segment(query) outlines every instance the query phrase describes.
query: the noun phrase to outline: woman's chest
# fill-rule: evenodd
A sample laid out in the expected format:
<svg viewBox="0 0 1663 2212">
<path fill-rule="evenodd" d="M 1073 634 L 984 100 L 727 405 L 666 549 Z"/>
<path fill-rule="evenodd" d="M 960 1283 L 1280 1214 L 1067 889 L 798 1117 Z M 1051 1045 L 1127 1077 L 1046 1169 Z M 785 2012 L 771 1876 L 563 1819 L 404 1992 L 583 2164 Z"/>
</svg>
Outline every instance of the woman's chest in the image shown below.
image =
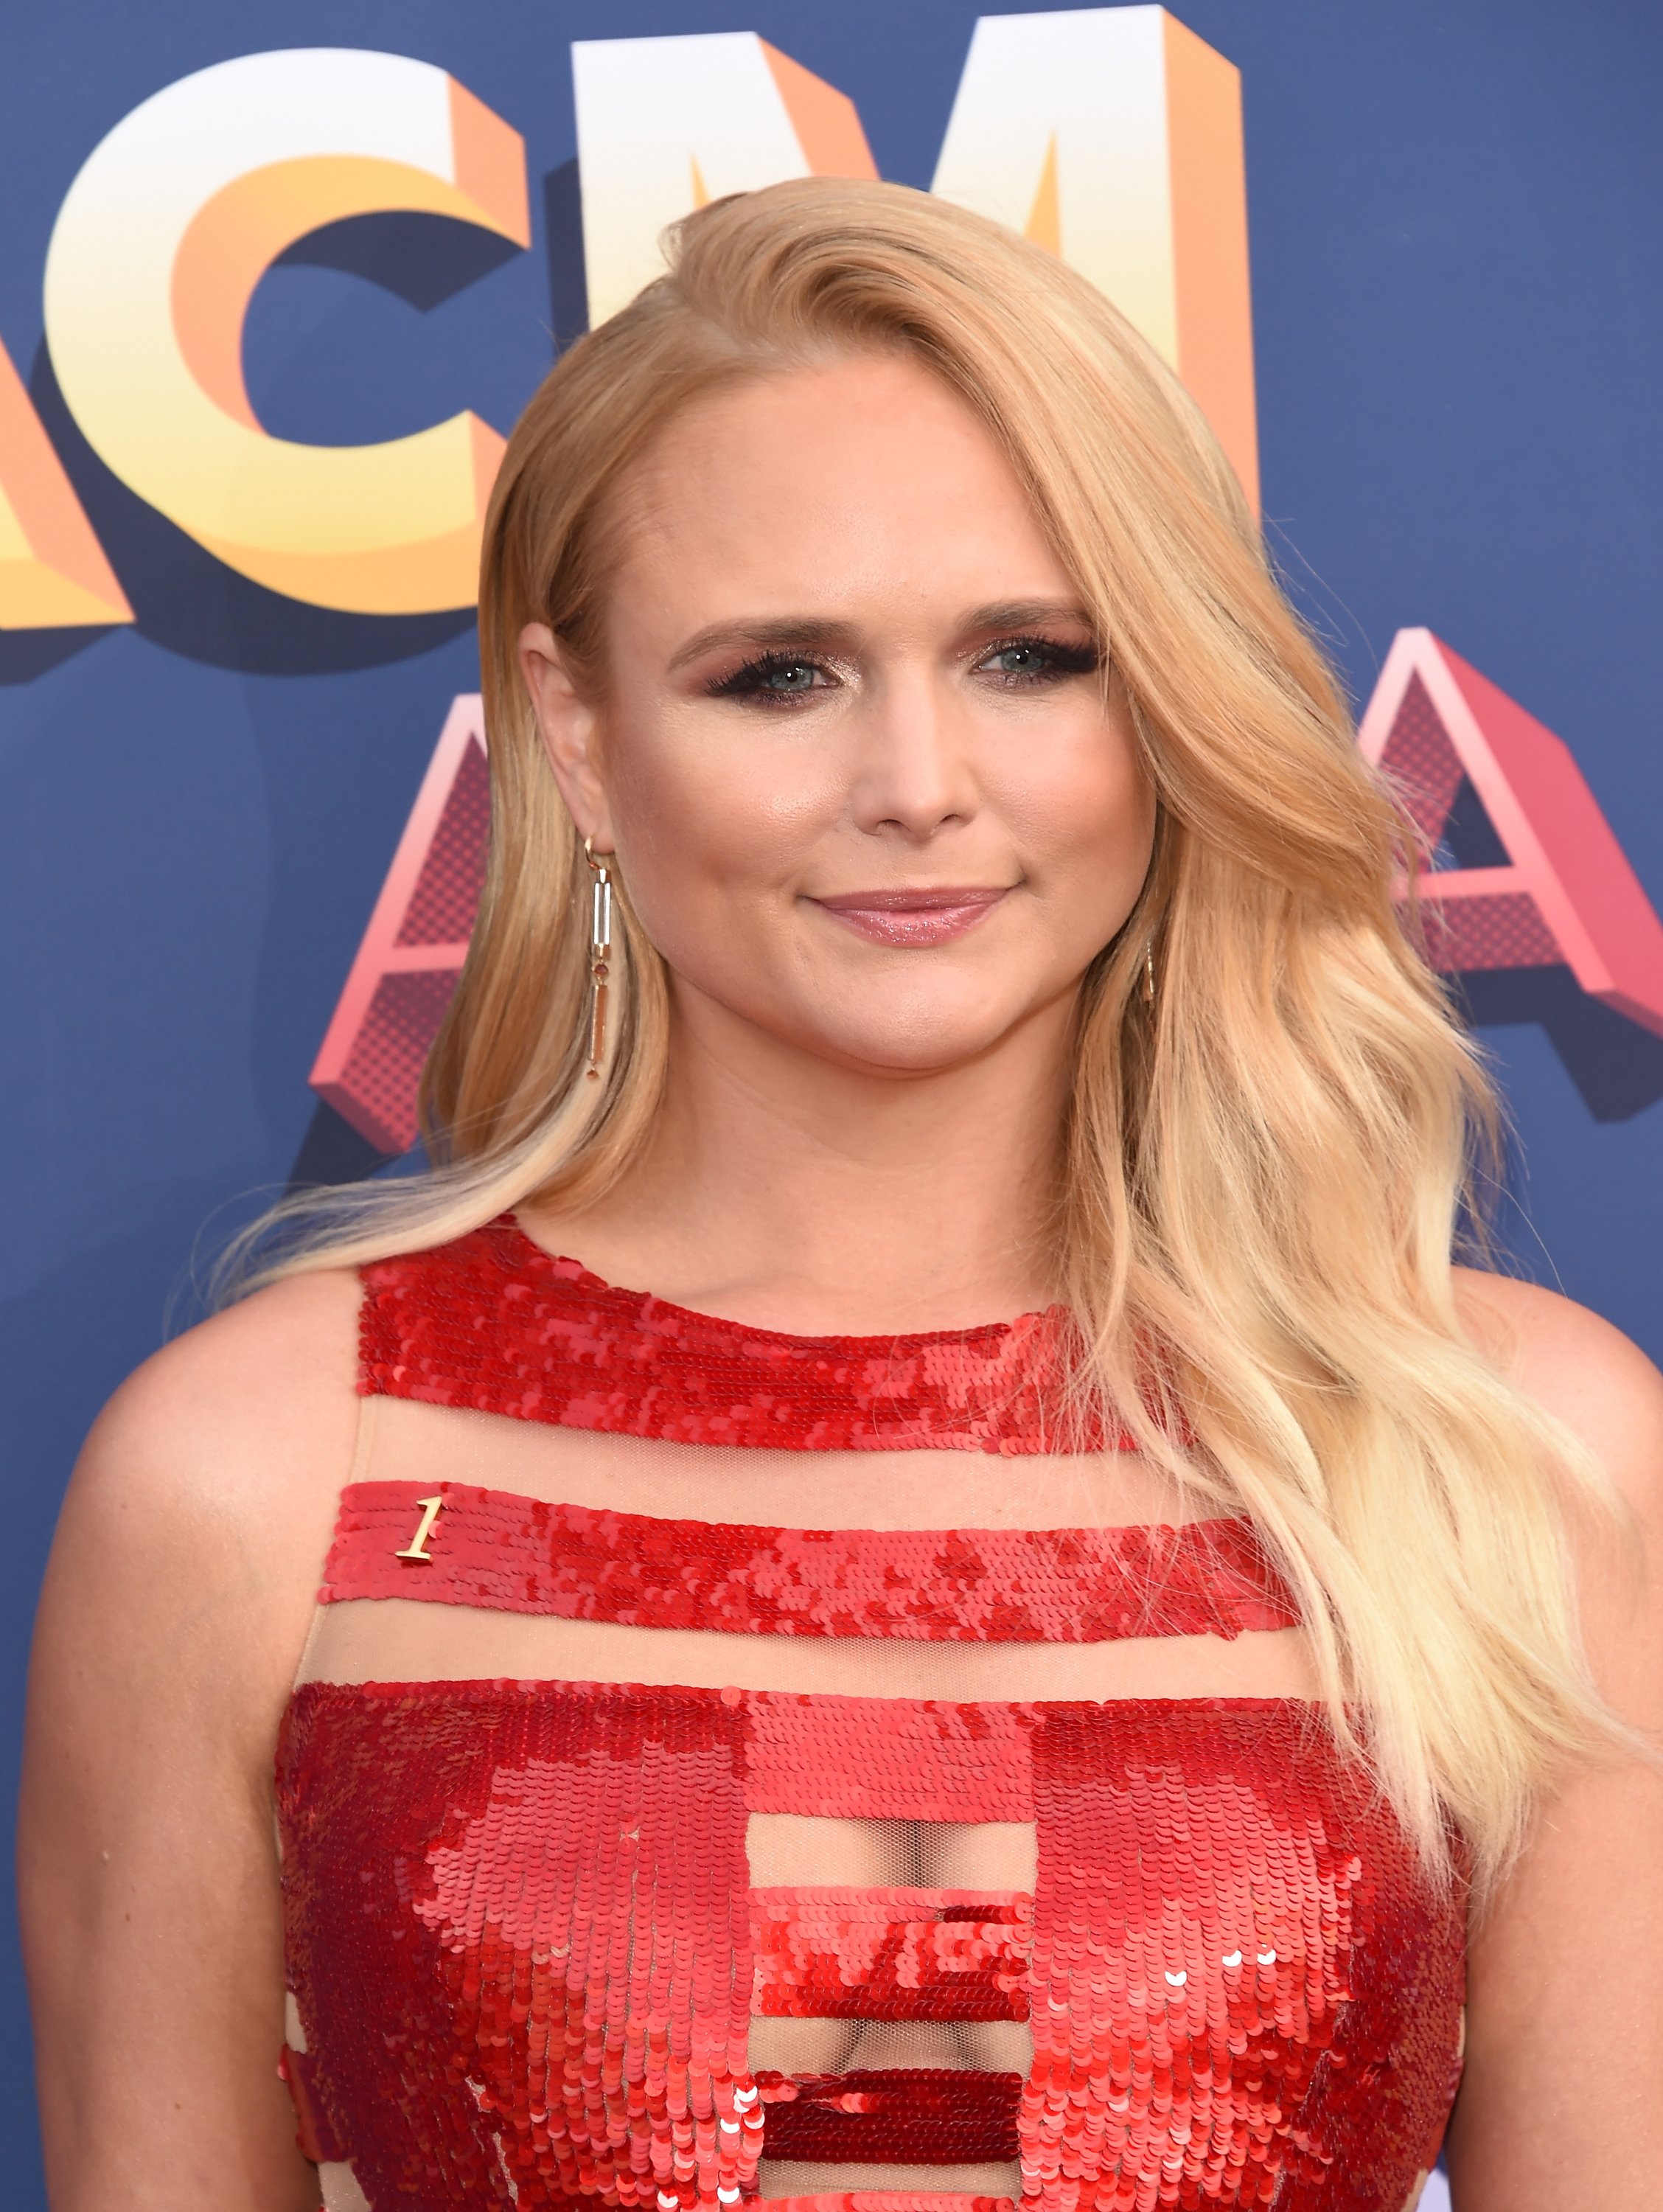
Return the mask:
<svg viewBox="0 0 1663 2212">
<path fill-rule="evenodd" d="M 1458 1910 L 1428 1893 L 1395 1825 L 1302 1703 L 1254 1698 L 993 1704 L 564 1683 L 307 1686 L 291 1708 L 279 1765 L 289 1953 L 316 2100 L 373 2207 L 560 2203 L 574 2197 L 694 2212 L 768 2193 L 837 2168 L 1004 2169 L 1035 2209 L 1193 2204 L 1398 2208 L 1434 2151 L 1455 2081 L 1462 1948 Z"/>
</svg>

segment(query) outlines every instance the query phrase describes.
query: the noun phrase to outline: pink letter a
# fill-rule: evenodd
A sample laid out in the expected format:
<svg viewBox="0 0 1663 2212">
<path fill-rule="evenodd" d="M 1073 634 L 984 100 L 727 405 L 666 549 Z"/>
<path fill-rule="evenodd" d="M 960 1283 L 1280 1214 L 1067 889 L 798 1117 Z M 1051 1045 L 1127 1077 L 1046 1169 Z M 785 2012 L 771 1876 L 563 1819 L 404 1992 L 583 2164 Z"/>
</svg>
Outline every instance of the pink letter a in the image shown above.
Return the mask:
<svg viewBox="0 0 1663 2212">
<path fill-rule="evenodd" d="M 483 878 L 489 817 L 489 789 L 481 700 L 476 694 L 455 698 L 311 1073 L 312 1088 L 379 1151 L 393 1155 L 408 1150 L 417 1136 L 417 1094 L 422 1068 L 456 983 L 467 949 Z"/>
<path fill-rule="evenodd" d="M 1584 991 L 1659 1036 L 1663 1036 L 1663 927 L 1566 744 L 1425 629 L 1405 629 L 1397 634 L 1360 727 L 1363 755 L 1391 776 L 1430 852 L 1442 841 L 1463 781 L 1468 779 L 1507 857 L 1502 865 L 1429 869 L 1419 879 L 1426 945 L 1434 964 L 1445 974 L 1567 965 Z"/>
</svg>

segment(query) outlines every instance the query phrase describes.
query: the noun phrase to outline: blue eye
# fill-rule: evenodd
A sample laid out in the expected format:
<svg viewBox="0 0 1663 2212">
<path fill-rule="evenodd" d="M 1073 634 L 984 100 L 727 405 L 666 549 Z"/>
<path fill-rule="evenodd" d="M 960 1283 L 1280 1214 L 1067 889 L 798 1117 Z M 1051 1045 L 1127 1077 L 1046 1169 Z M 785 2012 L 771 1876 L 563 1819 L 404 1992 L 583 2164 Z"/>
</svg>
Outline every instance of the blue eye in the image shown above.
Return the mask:
<svg viewBox="0 0 1663 2212">
<path fill-rule="evenodd" d="M 821 665 L 804 656 L 773 651 L 759 656 L 709 686 L 711 696 L 764 701 L 793 701 L 829 686 L 830 680 Z"/>
<path fill-rule="evenodd" d="M 813 689 L 816 672 L 810 664 L 802 661 L 792 661 L 762 672 L 760 687 L 779 692 L 793 693 Z"/>
<path fill-rule="evenodd" d="M 1100 655 L 1096 646 L 1071 644 L 1039 637 L 1019 637 L 1007 640 L 992 647 L 976 665 L 980 669 L 1014 689 L 1054 683 L 1071 677 L 1094 672 L 1100 666 Z"/>
</svg>

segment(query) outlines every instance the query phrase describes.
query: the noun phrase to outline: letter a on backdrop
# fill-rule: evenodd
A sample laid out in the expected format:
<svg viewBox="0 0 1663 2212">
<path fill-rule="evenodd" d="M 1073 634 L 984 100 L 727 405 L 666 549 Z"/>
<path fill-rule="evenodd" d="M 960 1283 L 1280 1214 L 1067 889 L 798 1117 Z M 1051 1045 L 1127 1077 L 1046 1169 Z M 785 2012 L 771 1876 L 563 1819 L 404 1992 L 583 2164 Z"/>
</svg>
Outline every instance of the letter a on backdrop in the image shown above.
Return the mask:
<svg viewBox="0 0 1663 2212">
<path fill-rule="evenodd" d="M 1418 884 L 1425 948 L 1433 964 L 1448 975 L 1565 964 L 1585 991 L 1657 1035 L 1663 1035 L 1663 927 L 1569 749 L 1558 738 L 1424 628 L 1398 632 L 1359 730 L 1360 748 L 1393 781 L 1434 863 Z M 1484 866 L 1438 865 L 1465 784 L 1470 784 L 1505 858 Z"/>
<path fill-rule="evenodd" d="M 39 629 L 130 623 L 132 611 L 78 501 L 18 373 L 3 347 L 0 345 L 0 629 Z"/>
<path fill-rule="evenodd" d="M 484 875 L 490 798 L 480 696 L 462 694 L 454 700 L 311 1074 L 311 1087 L 368 1142 L 389 1156 L 407 1151 L 417 1135 L 416 1103 L 421 1070 L 464 963 Z"/>
</svg>

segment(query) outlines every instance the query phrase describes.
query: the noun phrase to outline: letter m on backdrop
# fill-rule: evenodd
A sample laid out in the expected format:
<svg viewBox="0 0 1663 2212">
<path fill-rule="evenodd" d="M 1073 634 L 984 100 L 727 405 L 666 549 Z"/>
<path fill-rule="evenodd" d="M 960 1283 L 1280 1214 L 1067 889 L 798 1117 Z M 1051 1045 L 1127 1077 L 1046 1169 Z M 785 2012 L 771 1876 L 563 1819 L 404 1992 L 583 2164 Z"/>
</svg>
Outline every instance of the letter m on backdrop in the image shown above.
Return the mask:
<svg viewBox="0 0 1663 2212">
<path fill-rule="evenodd" d="M 1387 774 L 1410 812 L 1429 862 L 1418 884 L 1424 951 L 1435 969 L 1460 979 L 1477 1020 L 1542 1020 L 1594 1113 L 1614 1119 L 1660 1094 L 1648 1074 L 1636 1089 L 1635 1067 L 1658 1057 L 1625 1024 L 1663 1039 L 1663 927 L 1581 771 L 1562 740 L 1425 629 L 1404 629 L 1396 636 L 1358 732 L 1363 755 Z M 1579 994 L 1627 1021 L 1601 1028 L 1575 1006 Z M 1613 1053 L 1628 1062 L 1627 1076 L 1611 1067 Z M 1604 1071 L 1590 1067 L 1589 1053 L 1606 1062 Z"/>
</svg>

